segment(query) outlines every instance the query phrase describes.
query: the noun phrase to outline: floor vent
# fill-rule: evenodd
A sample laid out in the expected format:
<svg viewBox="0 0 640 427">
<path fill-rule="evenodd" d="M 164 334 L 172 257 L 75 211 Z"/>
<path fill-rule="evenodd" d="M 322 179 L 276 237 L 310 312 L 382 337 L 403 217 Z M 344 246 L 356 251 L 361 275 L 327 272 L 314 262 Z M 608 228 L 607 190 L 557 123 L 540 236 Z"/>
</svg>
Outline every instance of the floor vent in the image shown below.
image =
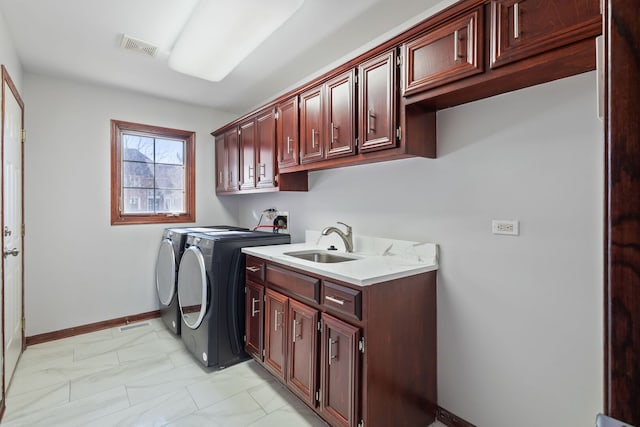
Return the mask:
<svg viewBox="0 0 640 427">
<path fill-rule="evenodd" d="M 123 34 L 121 42 L 120 47 L 126 50 L 130 50 L 136 52 L 149 56 L 154 57 L 158 54 L 158 47 L 142 40 L 134 38 L 125 34 Z"/>
<path fill-rule="evenodd" d="M 142 323 L 132 324 L 120 327 L 119 329 L 121 333 L 122 332 L 129 331 L 129 330 L 138 328 L 145 327 L 149 326 L 149 322 L 144 322 Z"/>
</svg>

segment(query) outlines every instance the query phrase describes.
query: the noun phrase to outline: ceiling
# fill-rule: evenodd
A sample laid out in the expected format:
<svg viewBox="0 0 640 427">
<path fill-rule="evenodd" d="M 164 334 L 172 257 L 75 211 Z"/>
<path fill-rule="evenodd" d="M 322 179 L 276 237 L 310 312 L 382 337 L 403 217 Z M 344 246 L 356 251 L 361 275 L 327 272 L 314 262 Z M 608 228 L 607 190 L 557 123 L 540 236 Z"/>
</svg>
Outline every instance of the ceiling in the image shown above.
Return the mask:
<svg viewBox="0 0 640 427">
<path fill-rule="evenodd" d="M 387 39 L 404 28 L 443 7 L 438 0 L 306 0 L 294 16 L 256 49 L 223 80 L 215 83 L 178 73 L 168 67 L 168 54 L 198 0 L 1 0 L 0 8 L 25 72 L 63 77 L 121 88 L 237 113 L 243 113 L 309 78 L 339 60 L 360 53 L 368 43 L 377 38 Z M 119 48 L 123 33 L 159 46 L 159 54 L 154 58 Z"/>
</svg>

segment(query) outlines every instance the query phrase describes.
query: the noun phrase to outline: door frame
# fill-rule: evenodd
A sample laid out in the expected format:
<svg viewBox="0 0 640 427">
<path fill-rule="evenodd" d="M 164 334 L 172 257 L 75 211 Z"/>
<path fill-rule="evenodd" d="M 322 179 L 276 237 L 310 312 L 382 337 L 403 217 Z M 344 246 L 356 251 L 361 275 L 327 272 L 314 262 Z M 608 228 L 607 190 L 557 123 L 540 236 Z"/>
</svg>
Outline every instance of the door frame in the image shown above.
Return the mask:
<svg viewBox="0 0 640 427">
<path fill-rule="evenodd" d="M 1 163 L 0 170 L 1 174 L 0 178 L 1 192 L 0 202 L 2 206 L 0 218 L 0 227 L 4 226 L 5 219 L 4 214 L 4 140 L 5 100 L 7 95 L 5 92 L 5 82 L 21 108 L 21 116 L 22 128 L 24 131 L 24 103 L 19 93 L 4 64 L 0 65 L 2 78 L 2 85 L 0 131 L 0 155 Z M 2 305 L 1 309 L 2 323 L 0 330 L 0 339 L 2 342 L 2 395 L 2 407 L 0 410 L 0 418 L 4 412 L 5 402 L 5 363 L 4 340 L 5 318 L 5 295 L 4 272 L 4 257 L 2 257 L 2 274 L 1 285 Z M 24 135 L 21 144 L 21 207 L 22 224 L 24 224 Z M 21 244 L 22 248 L 21 289 L 20 291 L 22 296 L 21 319 L 24 320 L 24 234 L 21 229 Z M 21 349 L 24 351 L 26 347 L 24 324 L 23 320 L 22 325 Z"/>
<path fill-rule="evenodd" d="M 640 16 L 637 9 L 637 3 L 626 0 L 604 0 L 603 27 L 605 47 L 605 104 L 604 141 L 605 145 L 604 290 L 604 407 L 607 414 L 629 424 L 640 426 L 640 122 L 640 103 L 637 96 L 640 92 L 640 64 L 637 47 L 640 40 Z"/>
</svg>

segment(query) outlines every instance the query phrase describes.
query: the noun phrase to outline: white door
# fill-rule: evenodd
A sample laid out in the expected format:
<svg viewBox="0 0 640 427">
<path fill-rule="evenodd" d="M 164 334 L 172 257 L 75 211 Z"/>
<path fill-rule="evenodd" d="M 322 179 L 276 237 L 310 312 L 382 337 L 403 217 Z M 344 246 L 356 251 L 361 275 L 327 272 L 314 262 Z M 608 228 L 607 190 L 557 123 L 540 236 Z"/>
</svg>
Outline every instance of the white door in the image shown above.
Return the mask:
<svg viewBox="0 0 640 427">
<path fill-rule="evenodd" d="M 6 392 L 22 350 L 23 336 L 23 273 L 23 245 L 22 226 L 23 222 L 22 201 L 23 190 L 22 177 L 22 153 L 23 103 L 4 67 L 2 67 L 3 84 L 2 93 L 3 97 L 2 138 L 3 161 L 2 166 L 3 187 L 2 191 L 3 245 L 4 250 L 3 263 L 3 274 L 4 316 L 3 323 L 5 368 L 4 377 L 4 387 Z"/>
</svg>

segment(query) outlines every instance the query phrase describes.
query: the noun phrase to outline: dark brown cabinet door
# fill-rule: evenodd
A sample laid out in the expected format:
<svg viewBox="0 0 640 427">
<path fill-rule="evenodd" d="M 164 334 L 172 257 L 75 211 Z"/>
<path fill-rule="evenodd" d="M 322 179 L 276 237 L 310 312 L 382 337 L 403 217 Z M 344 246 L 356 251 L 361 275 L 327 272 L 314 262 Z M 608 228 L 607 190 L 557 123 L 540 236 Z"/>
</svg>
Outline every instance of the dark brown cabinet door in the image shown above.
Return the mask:
<svg viewBox="0 0 640 427">
<path fill-rule="evenodd" d="M 397 68 L 395 51 L 391 51 L 363 63 L 358 67 L 359 86 L 359 151 L 364 152 L 396 147 L 396 135 L 397 103 L 396 96 L 397 80 Z"/>
<path fill-rule="evenodd" d="M 325 144 L 326 158 L 338 157 L 343 156 L 355 154 L 355 115 L 354 102 L 355 98 L 354 93 L 354 72 L 353 70 L 333 79 L 326 84 L 326 97 Z"/>
<path fill-rule="evenodd" d="M 245 351 L 251 356 L 257 360 L 262 362 L 263 334 L 263 310 L 264 288 L 263 286 L 248 281 L 246 282 L 245 307 L 245 335 L 246 333 Z"/>
<path fill-rule="evenodd" d="M 599 0 L 492 0 L 491 5 L 491 68 L 503 65 L 569 44 L 592 36 L 601 24 L 600 5 Z"/>
<path fill-rule="evenodd" d="M 299 114 L 298 107 L 298 97 L 294 97 L 278 105 L 277 110 L 277 144 L 278 166 L 280 170 L 290 167 L 298 165 L 298 153 L 299 149 L 298 138 L 298 118 Z"/>
<path fill-rule="evenodd" d="M 269 109 L 259 114 L 256 119 L 257 154 L 256 159 L 256 188 L 268 188 L 275 187 L 275 173 L 276 175 L 275 162 L 276 144 L 275 113 L 273 109 Z"/>
<path fill-rule="evenodd" d="M 323 130 L 322 109 L 322 85 L 304 93 L 300 97 L 300 163 L 307 163 L 322 160 L 324 156 L 323 149 L 323 140 L 324 134 Z"/>
<path fill-rule="evenodd" d="M 238 130 L 235 128 L 225 133 L 225 150 L 227 154 L 227 164 L 226 191 L 239 191 L 239 159 Z"/>
<path fill-rule="evenodd" d="M 255 164 L 256 142 L 256 132 L 255 119 L 252 119 L 239 125 L 239 131 L 240 163 L 240 190 L 255 188 L 256 184 Z"/>
<path fill-rule="evenodd" d="M 332 426 L 342 426 L 355 427 L 357 423 L 357 410 L 359 378 L 359 353 L 358 346 L 360 333 L 358 328 L 341 321 L 327 314 L 322 315 L 321 387 L 320 411 Z"/>
<path fill-rule="evenodd" d="M 265 341 L 264 346 L 265 353 L 264 358 L 264 364 L 273 374 L 284 380 L 285 378 L 286 330 L 288 312 L 287 308 L 288 304 L 288 298 L 267 288 L 265 295 L 265 328 L 264 337 Z"/>
<path fill-rule="evenodd" d="M 289 299 L 289 310 L 287 370 L 287 381 L 290 388 L 311 406 L 315 406 L 315 392 L 317 388 L 317 369 L 318 311 L 294 300 Z"/>
<path fill-rule="evenodd" d="M 404 96 L 482 72 L 483 68 L 482 51 L 483 53 L 482 38 L 483 8 L 479 8 L 422 36 L 403 45 L 404 70 L 403 89 Z"/>
<path fill-rule="evenodd" d="M 221 193 L 225 192 L 226 188 L 227 179 L 228 173 L 228 168 L 227 153 L 225 147 L 225 141 L 224 134 L 220 134 L 215 136 L 215 153 L 216 175 L 216 192 Z"/>
</svg>

